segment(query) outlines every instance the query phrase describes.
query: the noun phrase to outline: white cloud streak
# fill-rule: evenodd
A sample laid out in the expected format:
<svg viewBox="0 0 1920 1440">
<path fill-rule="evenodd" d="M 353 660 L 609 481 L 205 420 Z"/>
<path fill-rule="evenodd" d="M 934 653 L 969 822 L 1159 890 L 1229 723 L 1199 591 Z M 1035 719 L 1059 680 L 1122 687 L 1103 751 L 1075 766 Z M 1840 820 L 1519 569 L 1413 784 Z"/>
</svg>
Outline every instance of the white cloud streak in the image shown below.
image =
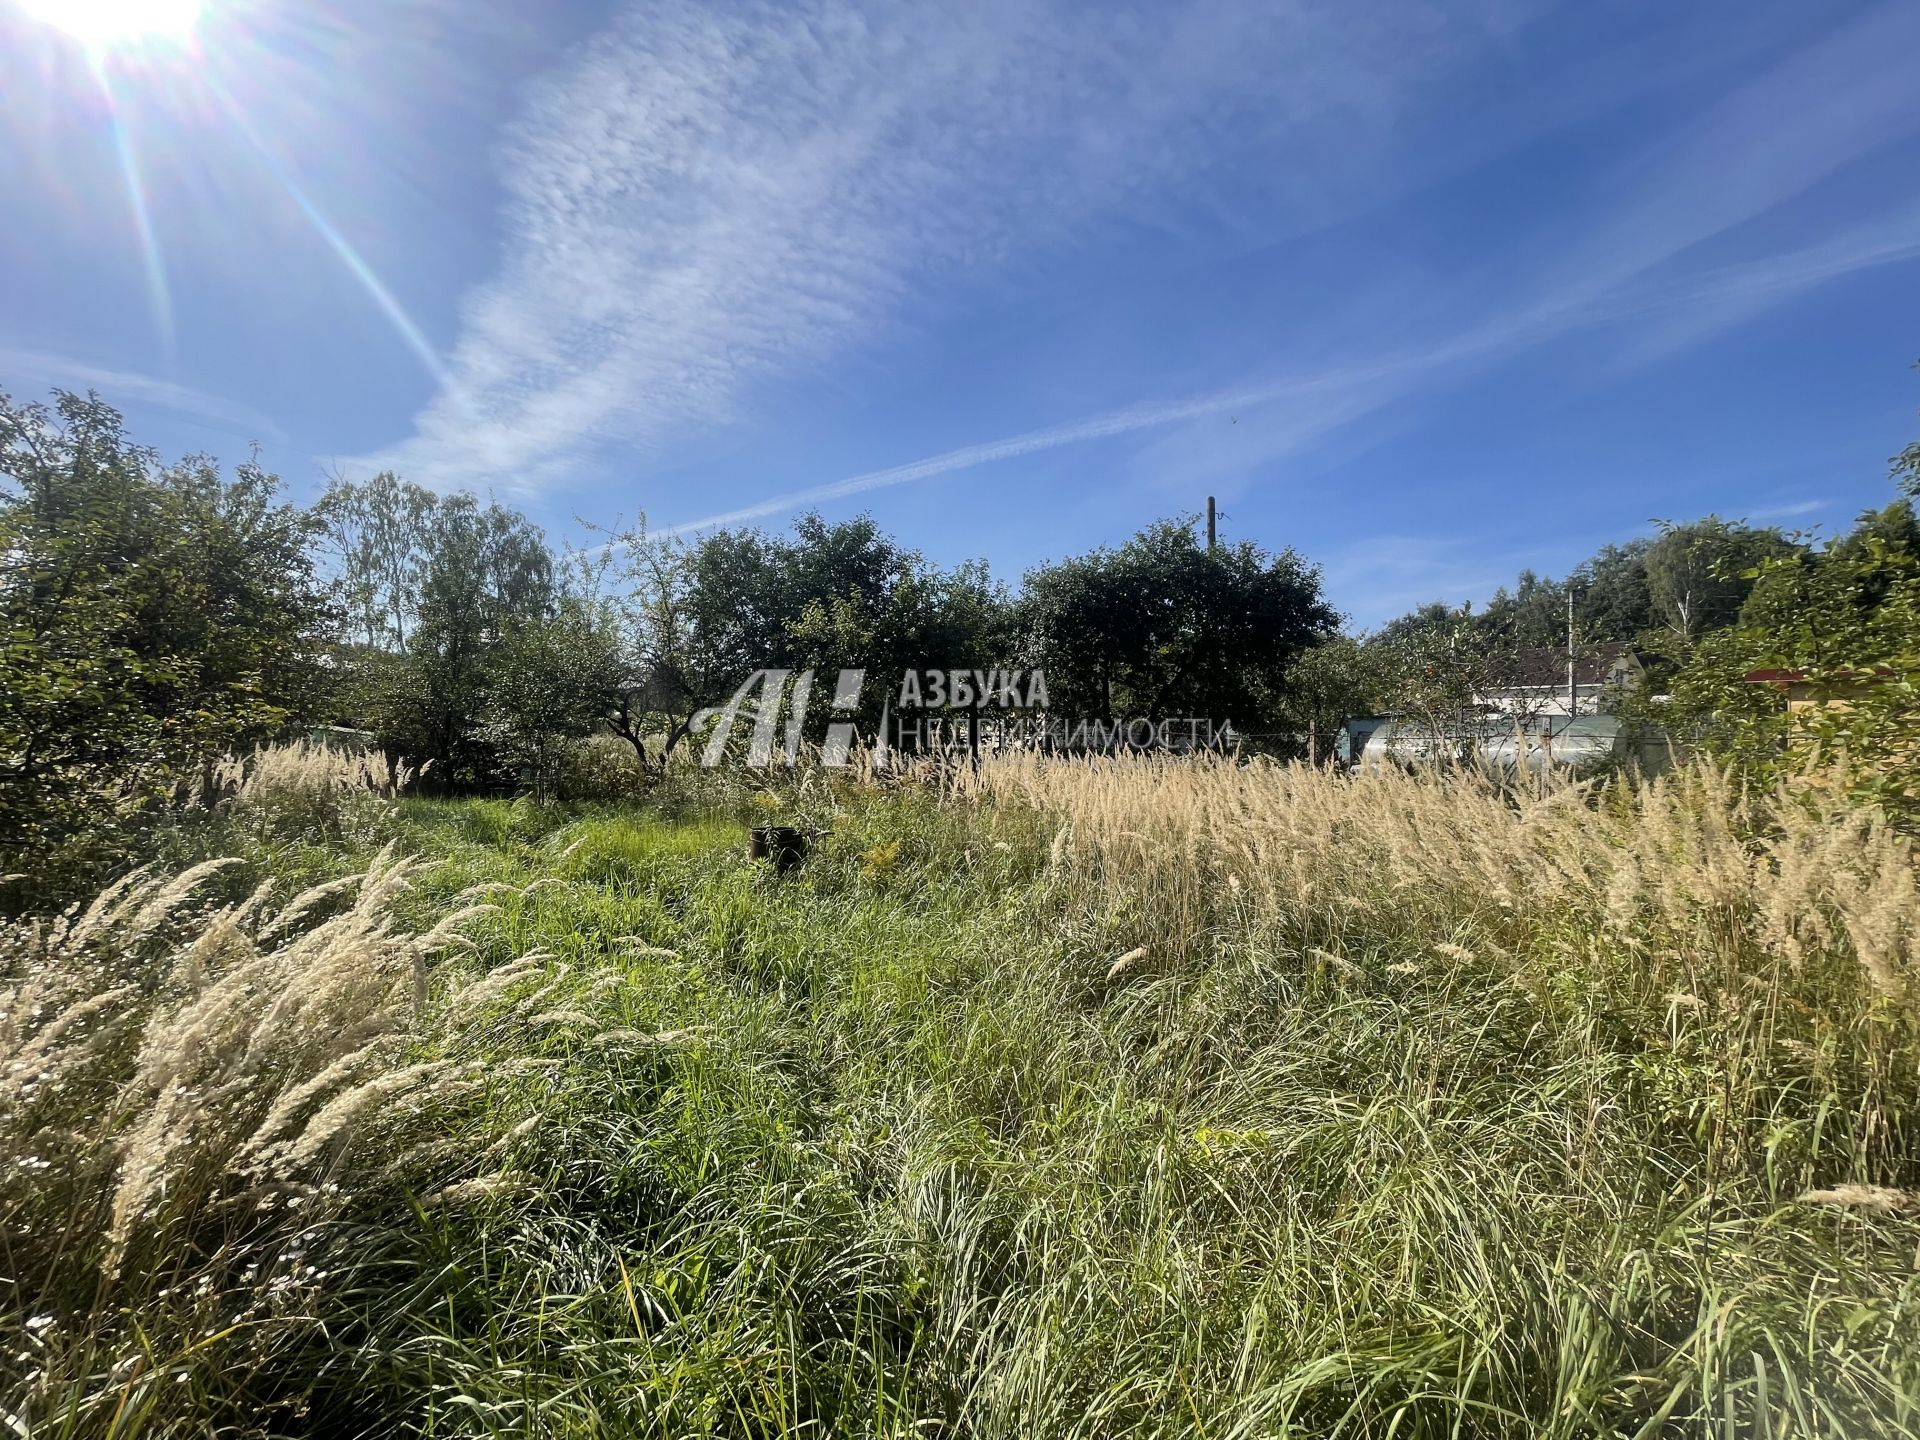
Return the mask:
<svg viewBox="0 0 1920 1440">
<path fill-rule="evenodd" d="M 985 288 L 1010 285 L 1093 225 L 1197 225 L 1238 206 L 1278 226 L 1324 223 L 1418 180 L 1401 148 L 1453 75 L 1536 9 L 1530 2 L 1454 14 L 1378 0 L 1337 7 L 1244 5 L 1225 0 L 1132 9 L 1013 4 L 865 8 L 851 0 L 706 6 L 663 0 L 636 6 L 538 91 L 503 151 L 507 239 L 501 270 L 469 297 L 445 385 L 402 443 L 360 463 L 394 467 L 427 484 L 535 492 L 579 479 L 609 446 L 631 467 L 689 435 L 744 421 L 756 386 L 835 370 Z M 1920 47 L 1920 9 L 1888 0 L 1702 110 L 1570 212 L 1519 218 L 1526 243 L 1444 289 L 1455 304 L 1492 283 L 1478 317 L 1411 345 L 1401 333 L 1372 354 L 1184 399 L 1126 407 L 755 501 L 674 528 L 733 523 L 1065 446 L 1200 422 L 1231 408 L 1259 410 L 1233 441 L 1243 467 L 1295 451 L 1424 385 L 1448 383 L 1531 345 L 1628 315 L 1672 312 L 1649 349 L 1692 342 L 1840 273 L 1912 257 L 1903 216 L 1813 249 L 1685 274 L 1690 258 L 1920 124 L 1904 57 Z"/>
<path fill-rule="evenodd" d="M 284 442 L 287 436 L 271 418 L 249 407 L 178 384 L 142 374 L 106 368 L 52 354 L 0 348 L 0 375 L 24 377 L 39 386 L 80 391 L 98 391 L 105 400 L 118 405 L 139 405 L 169 412 L 206 427 L 226 431 L 250 440 Z"/>
<path fill-rule="evenodd" d="M 1384 356 L 1340 370 L 1279 380 L 1251 381 L 1213 393 L 1119 410 L 970 446 L 787 493 L 664 528 L 660 533 L 676 535 L 756 520 L 851 496 L 1059 448 L 1138 432 L 1159 430 L 1231 412 L 1248 413 L 1242 439 L 1227 452 L 1195 459 L 1193 447 L 1176 446 L 1184 483 L 1211 483 L 1210 469 L 1239 474 L 1297 452 L 1424 386 L 1458 382 L 1476 369 L 1576 331 L 1669 312 L 1695 341 L 1795 294 L 1848 273 L 1920 258 L 1920 237 L 1904 218 L 1861 227 L 1841 240 L 1706 272 L 1681 283 L 1633 287 L 1576 307 L 1543 306 L 1477 327 L 1429 348 Z"/>
<path fill-rule="evenodd" d="M 1668 136 L 1617 177 L 1592 214 L 1569 217 L 1582 236 L 1565 250 L 1551 272 L 1550 291 L 1583 301 L 1626 282 L 1815 188 L 1846 166 L 1920 128 L 1920 110 L 1909 59 L 1920 47 L 1920 9 L 1905 0 L 1886 0 L 1749 81 Z"/>
<path fill-rule="evenodd" d="M 1824 499 L 1808 499 L 1773 505 L 1752 511 L 1746 518 L 1755 521 L 1770 521 L 1802 517 L 1828 509 L 1831 502 Z"/>
<path fill-rule="evenodd" d="M 1338 381 L 1330 377 L 1319 381 L 1288 382 L 1230 390 L 1188 399 L 1111 412 L 998 440 L 957 449 L 923 459 L 772 497 L 740 508 L 664 528 L 660 533 L 677 535 L 717 526 L 741 523 L 806 506 L 1021 457 L 1059 447 L 1095 441 L 1270 402 L 1280 396 L 1336 388 Z"/>
<path fill-rule="evenodd" d="M 1250 5 L 1223 0 L 1088 7 L 993 0 L 866 7 L 849 0 L 707 6 L 652 0 L 637 5 L 537 92 L 503 152 L 507 240 L 501 270 L 468 297 L 445 388 L 416 418 L 412 437 L 364 463 L 394 466 L 427 483 L 531 491 L 566 482 L 606 445 L 654 455 L 675 438 L 737 421 L 756 384 L 818 373 L 938 315 L 974 287 L 996 287 L 1055 256 L 1092 223 L 1204 226 L 1245 208 L 1308 225 L 1380 198 L 1410 105 L 1486 42 L 1476 7 Z M 1536 8 L 1497 0 L 1487 13 Z"/>
</svg>

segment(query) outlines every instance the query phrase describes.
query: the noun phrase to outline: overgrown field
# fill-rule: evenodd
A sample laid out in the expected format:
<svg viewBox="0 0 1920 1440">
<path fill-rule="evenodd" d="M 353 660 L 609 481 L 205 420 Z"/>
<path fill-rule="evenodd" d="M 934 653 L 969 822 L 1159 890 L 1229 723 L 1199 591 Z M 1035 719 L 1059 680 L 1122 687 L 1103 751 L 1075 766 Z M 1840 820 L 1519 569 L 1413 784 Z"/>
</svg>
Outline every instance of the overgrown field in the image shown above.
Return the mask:
<svg viewBox="0 0 1920 1440">
<path fill-rule="evenodd" d="M 876 785 L 806 773 L 774 792 L 698 793 L 622 811 L 384 798 L 375 780 L 271 761 L 215 812 L 172 835 L 166 861 L 63 917 L 13 922 L 0 942 L 0 1406 L 23 1435 L 1483 1436 L 1920 1435 L 1920 897 L 1911 842 L 1815 785 L 1752 800 L 1714 770 L 1511 794 L 1474 775 L 1341 777 L 1300 767 L 1010 761 L 956 781 Z M 761 816 L 822 827 L 808 862 L 785 878 L 745 858 L 744 825 Z"/>
</svg>

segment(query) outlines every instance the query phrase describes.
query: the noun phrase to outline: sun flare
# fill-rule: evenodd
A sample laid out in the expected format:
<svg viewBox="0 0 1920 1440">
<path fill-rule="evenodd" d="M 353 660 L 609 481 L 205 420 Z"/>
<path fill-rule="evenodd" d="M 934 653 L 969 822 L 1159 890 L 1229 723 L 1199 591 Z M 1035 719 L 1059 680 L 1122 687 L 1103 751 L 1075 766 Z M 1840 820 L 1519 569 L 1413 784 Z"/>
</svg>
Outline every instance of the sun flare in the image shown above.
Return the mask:
<svg viewBox="0 0 1920 1440">
<path fill-rule="evenodd" d="M 24 0 L 26 10 L 37 18 L 66 32 L 90 48 L 103 48 L 139 41 L 183 41 L 190 36 L 202 10 L 201 0 Z"/>
</svg>

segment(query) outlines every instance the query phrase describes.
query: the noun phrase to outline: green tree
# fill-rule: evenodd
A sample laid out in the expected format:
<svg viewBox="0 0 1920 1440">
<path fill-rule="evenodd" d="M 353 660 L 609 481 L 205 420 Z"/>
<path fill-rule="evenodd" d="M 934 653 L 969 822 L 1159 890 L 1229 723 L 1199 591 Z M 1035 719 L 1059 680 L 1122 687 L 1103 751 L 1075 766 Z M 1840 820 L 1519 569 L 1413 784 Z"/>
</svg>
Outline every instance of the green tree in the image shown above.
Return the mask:
<svg viewBox="0 0 1920 1440">
<path fill-rule="evenodd" d="M 490 658 L 486 702 L 476 734 L 506 769 L 532 784 L 537 794 L 549 793 L 568 756 L 580 740 L 598 731 L 617 708 L 630 670 L 621 632 L 608 614 L 583 596 L 563 597 L 551 615 L 517 624 L 499 641 Z"/>
<path fill-rule="evenodd" d="M 685 737 L 699 711 L 721 704 L 757 669 L 813 669 L 829 676 L 841 668 L 864 668 L 881 684 L 866 686 L 859 718 L 872 727 L 890 690 L 907 668 L 984 667 L 1011 662 L 1014 645 L 1007 598 L 979 563 L 944 570 L 886 536 L 868 516 L 834 524 L 807 514 L 786 537 L 750 530 L 720 530 L 692 542 L 635 533 L 621 538 L 627 559 L 638 684 L 632 709 L 615 728 L 635 739 L 641 724 L 660 736 L 669 752 Z M 817 731 L 832 700 L 831 684 L 814 686 Z"/>
<path fill-rule="evenodd" d="M 1669 655 L 1681 658 L 1705 634 L 1734 624 L 1763 564 L 1791 555 L 1795 548 L 1777 529 L 1752 527 L 1711 516 L 1682 526 L 1661 521 L 1660 534 L 1649 546 L 1644 557 L 1651 605 L 1657 630 Z"/>
<path fill-rule="evenodd" d="M 1021 625 L 1032 662 L 1045 668 L 1051 701 L 1066 712 L 1102 716 L 1179 714 L 1229 720 L 1244 731 L 1275 722 L 1282 715 L 1287 670 L 1304 650 L 1334 634 L 1338 618 L 1322 599 L 1319 572 L 1289 549 L 1272 555 L 1249 542 L 1209 549 L 1197 537 L 1197 520 L 1189 518 L 1151 525 L 1124 545 L 1030 571 L 1020 605 Z"/>
<path fill-rule="evenodd" d="M 1432 601 L 1387 622 L 1375 634 L 1378 641 L 1390 642 L 1425 633 L 1435 627 L 1462 624 L 1472 625 L 1474 618 L 1471 605 L 1452 606 L 1440 601 Z"/>
<path fill-rule="evenodd" d="M 60 393 L 53 409 L 0 400 L 0 748 L 0 845 L 29 852 L 53 847 L 99 819 L 104 803 L 138 807 L 164 796 L 212 756 L 281 732 L 310 708 L 318 682 L 314 664 L 329 615 L 306 553 L 314 529 L 309 517 L 277 500 L 279 480 L 250 460 L 228 477 L 203 456 L 162 467 L 155 453 L 126 440 L 120 415 L 95 397 Z"/>
<path fill-rule="evenodd" d="M 494 503 L 482 507 L 473 496 L 458 494 L 442 499 L 435 517 L 420 595 L 419 619 L 407 652 L 420 692 L 424 747 L 415 753 L 434 759 L 455 784 L 482 780 L 496 773 L 495 759 L 477 729 L 488 702 L 495 650 L 516 627 L 550 618 L 556 600 L 552 556 L 540 531 L 523 517 Z"/>
<path fill-rule="evenodd" d="M 1920 440 L 1915 440 L 1890 460 L 1890 469 L 1899 494 L 1908 499 L 1920 499 Z"/>
<path fill-rule="evenodd" d="M 1606 544 L 1573 572 L 1580 632 L 1595 642 L 1635 642 L 1656 623 L 1647 567 L 1647 555 L 1654 542 L 1646 538 L 1637 538 L 1621 544 Z"/>
<path fill-rule="evenodd" d="M 374 649 L 404 651 L 417 614 L 440 501 L 432 492 L 403 481 L 389 470 L 360 485 L 336 478 L 315 508 L 321 550 L 331 562 L 333 581 L 350 642 Z"/>
<path fill-rule="evenodd" d="M 1564 648 L 1567 632 L 1567 582 L 1545 578 L 1528 569 L 1522 571 L 1513 590 L 1501 588 L 1476 618 L 1476 628 L 1489 647 L 1514 652 L 1532 649 Z"/>
<path fill-rule="evenodd" d="M 1469 608 L 1453 611 L 1432 607 L 1418 622 L 1402 623 L 1376 637 L 1369 645 L 1386 711 L 1398 717 L 1396 723 L 1432 757 L 1463 759 L 1483 728 L 1481 698 L 1510 679 L 1511 655 L 1490 645 Z"/>
<path fill-rule="evenodd" d="M 1736 625 L 1707 636 L 1673 678 L 1668 724 L 1684 738 L 1734 760 L 1763 784 L 1799 768 L 1816 754 L 1833 759 L 1845 754 L 1853 787 L 1911 823 L 1920 821 L 1920 527 L 1910 500 L 1862 516 L 1853 531 L 1819 550 L 1773 556 L 1763 563 Z M 1789 711 L 1775 683 L 1754 683 L 1745 678 L 1756 671 L 1790 674 L 1820 704 Z"/>
<path fill-rule="evenodd" d="M 608 547 L 619 555 L 628 590 L 620 605 L 628 634 L 629 673 L 609 716 L 609 727 L 629 743 L 643 768 L 654 761 L 648 738 L 660 737 L 657 762 L 661 767 L 688 732 L 695 715 L 743 677 L 723 596 L 700 585 L 699 551 L 678 536 L 648 536 L 642 527 L 613 536 Z"/>
<path fill-rule="evenodd" d="M 416 509 L 401 491 L 406 524 L 419 526 L 401 548 L 410 558 L 388 570 L 376 586 L 378 613 L 396 618 L 378 630 L 379 644 L 350 646 L 341 653 L 352 719 L 372 729 L 384 747 L 415 762 L 432 761 L 440 782 L 460 786 L 498 778 L 498 758 L 480 728 L 489 700 L 496 649 L 517 626 L 552 618 L 559 596 L 552 553 L 539 529 L 517 513 L 463 493 L 442 497 Z"/>
<path fill-rule="evenodd" d="M 1920 499 L 1920 441 L 1916 441 L 1893 458 L 1892 466 L 1895 479 L 1901 494 L 1909 499 Z"/>
<path fill-rule="evenodd" d="M 1328 758 L 1341 725 L 1349 718 L 1380 713 L 1393 689 L 1394 677 L 1384 647 L 1337 634 L 1302 651 L 1285 672 L 1285 722 L 1308 737 L 1308 758 L 1317 762 Z"/>
</svg>

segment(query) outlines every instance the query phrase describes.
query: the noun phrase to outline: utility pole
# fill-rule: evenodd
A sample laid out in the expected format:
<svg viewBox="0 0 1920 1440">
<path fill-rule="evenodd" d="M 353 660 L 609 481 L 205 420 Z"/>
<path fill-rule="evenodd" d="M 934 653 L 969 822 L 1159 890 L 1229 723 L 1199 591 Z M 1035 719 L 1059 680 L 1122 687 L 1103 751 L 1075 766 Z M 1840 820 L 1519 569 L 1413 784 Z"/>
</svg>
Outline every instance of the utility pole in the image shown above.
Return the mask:
<svg viewBox="0 0 1920 1440">
<path fill-rule="evenodd" d="M 1570 576 L 1567 583 L 1567 666 L 1569 719 L 1577 713 L 1576 657 L 1575 648 L 1574 594 L 1572 580 Z"/>
<path fill-rule="evenodd" d="M 1210 495 L 1207 500 L 1207 539 L 1208 551 L 1216 549 L 1217 539 L 1216 504 L 1215 498 Z"/>
</svg>

